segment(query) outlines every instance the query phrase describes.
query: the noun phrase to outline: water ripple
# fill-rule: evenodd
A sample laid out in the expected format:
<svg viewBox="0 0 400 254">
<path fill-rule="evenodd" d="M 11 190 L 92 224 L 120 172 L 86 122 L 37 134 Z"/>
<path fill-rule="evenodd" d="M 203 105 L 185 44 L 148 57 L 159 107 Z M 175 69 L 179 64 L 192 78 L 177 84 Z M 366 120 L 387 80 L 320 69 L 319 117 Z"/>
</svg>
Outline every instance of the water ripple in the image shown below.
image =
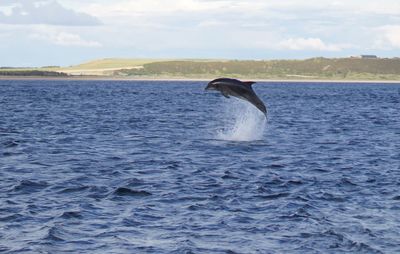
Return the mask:
<svg viewBox="0 0 400 254">
<path fill-rule="evenodd" d="M 9 253 L 390 253 L 400 253 L 399 212 L 400 160 L 400 90 L 397 84 L 358 84 L 260 83 L 254 88 L 269 108 L 267 121 L 246 103 L 203 92 L 205 82 L 95 81 L 56 81 L 0 80 L 0 252 Z"/>
</svg>

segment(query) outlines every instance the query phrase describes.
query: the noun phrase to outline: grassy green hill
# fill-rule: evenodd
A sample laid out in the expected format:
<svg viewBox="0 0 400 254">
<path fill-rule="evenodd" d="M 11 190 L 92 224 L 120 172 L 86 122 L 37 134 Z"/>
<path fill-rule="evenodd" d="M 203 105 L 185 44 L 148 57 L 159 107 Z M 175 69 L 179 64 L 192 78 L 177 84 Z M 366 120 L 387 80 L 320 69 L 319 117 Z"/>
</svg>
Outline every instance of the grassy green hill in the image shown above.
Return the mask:
<svg viewBox="0 0 400 254">
<path fill-rule="evenodd" d="M 369 59 L 347 58 L 332 59 L 324 58 L 313 58 L 305 60 L 281 60 L 259 61 L 227 61 L 223 62 L 219 61 L 202 62 L 194 61 L 169 61 L 148 63 L 143 65 L 143 68 L 138 69 L 122 70 L 116 71 L 114 75 L 145 76 L 162 76 L 185 77 L 205 77 L 228 76 L 242 78 L 248 78 L 273 79 L 277 78 L 292 79 L 371 79 L 400 80 L 400 59 Z"/>
<path fill-rule="evenodd" d="M 0 68 L 0 75 L 5 75 L 24 76 L 28 75 L 39 76 L 59 76 L 55 73 L 60 73 L 60 76 L 102 76 L 136 78 L 205 78 L 207 79 L 222 76 L 251 79 L 283 79 L 288 80 L 293 79 L 297 80 L 301 79 L 348 80 L 400 80 L 400 58 L 382 58 L 372 59 L 350 58 L 314 58 L 303 60 L 221 60 L 199 59 L 183 59 L 179 60 L 161 59 L 129 59 L 109 58 L 105 59 L 96 60 L 73 66 L 63 67 L 52 66 L 39 68 Z"/>
</svg>

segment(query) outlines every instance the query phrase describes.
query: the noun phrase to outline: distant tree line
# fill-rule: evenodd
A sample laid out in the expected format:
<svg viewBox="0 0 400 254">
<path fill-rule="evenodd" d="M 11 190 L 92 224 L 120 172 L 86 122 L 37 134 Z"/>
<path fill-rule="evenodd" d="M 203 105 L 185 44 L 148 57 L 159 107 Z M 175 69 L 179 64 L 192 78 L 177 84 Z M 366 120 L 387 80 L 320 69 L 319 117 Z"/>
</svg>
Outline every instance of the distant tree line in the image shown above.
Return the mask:
<svg viewBox="0 0 400 254">
<path fill-rule="evenodd" d="M 68 76 L 66 73 L 49 71 L 33 70 L 6 70 L 2 69 L 0 72 L 0 76 L 31 76 L 50 77 L 64 77 Z"/>
<path fill-rule="evenodd" d="M 374 59 L 342 58 L 333 59 L 323 58 L 313 58 L 305 60 L 291 60 L 247 61 L 243 60 L 225 61 L 173 61 L 157 62 L 146 64 L 140 69 L 129 69 L 117 71 L 115 74 L 120 75 L 135 75 L 133 76 L 148 75 L 195 76 L 197 75 L 230 76 L 269 77 L 302 76 L 300 75 L 327 78 L 345 78 L 359 75 L 362 79 L 362 75 L 366 76 L 389 75 L 400 75 L 400 59 L 393 58 L 389 59 L 378 58 Z"/>
</svg>

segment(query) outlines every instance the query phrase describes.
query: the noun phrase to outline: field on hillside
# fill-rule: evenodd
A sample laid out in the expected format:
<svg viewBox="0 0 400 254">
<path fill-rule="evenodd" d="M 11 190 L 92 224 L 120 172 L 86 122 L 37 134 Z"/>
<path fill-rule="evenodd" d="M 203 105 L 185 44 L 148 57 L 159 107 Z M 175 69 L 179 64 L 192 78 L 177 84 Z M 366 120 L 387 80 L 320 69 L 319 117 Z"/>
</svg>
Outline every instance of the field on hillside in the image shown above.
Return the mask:
<svg viewBox="0 0 400 254">
<path fill-rule="evenodd" d="M 132 67 L 141 66 L 144 64 L 161 61 L 165 61 L 166 60 L 148 59 L 133 59 L 111 58 L 107 58 L 105 59 L 101 59 L 87 62 L 77 65 L 64 68 L 60 68 L 63 69 L 98 69 L 117 68 L 121 69 L 122 68 L 128 68 Z"/>
</svg>

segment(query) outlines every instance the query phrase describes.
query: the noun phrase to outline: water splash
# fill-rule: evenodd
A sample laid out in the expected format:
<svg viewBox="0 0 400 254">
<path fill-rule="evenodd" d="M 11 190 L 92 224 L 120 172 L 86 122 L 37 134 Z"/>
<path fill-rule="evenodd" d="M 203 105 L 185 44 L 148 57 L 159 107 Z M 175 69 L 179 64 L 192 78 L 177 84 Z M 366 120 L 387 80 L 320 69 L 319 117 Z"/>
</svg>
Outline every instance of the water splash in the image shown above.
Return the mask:
<svg viewBox="0 0 400 254">
<path fill-rule="evenodd" d="M 266 119 L 264 115 L 256 108 L 248 102 L 236 98 L 232 98 L 228 100 L 224 100 L 223 107 L 221 111 L 221 118 L 224 126 L 230 126 L 217 132 L 217 139 L 227 140 L 232 141 L 249 141 L 262 140 L 266 124 Z"/>
</svg>

